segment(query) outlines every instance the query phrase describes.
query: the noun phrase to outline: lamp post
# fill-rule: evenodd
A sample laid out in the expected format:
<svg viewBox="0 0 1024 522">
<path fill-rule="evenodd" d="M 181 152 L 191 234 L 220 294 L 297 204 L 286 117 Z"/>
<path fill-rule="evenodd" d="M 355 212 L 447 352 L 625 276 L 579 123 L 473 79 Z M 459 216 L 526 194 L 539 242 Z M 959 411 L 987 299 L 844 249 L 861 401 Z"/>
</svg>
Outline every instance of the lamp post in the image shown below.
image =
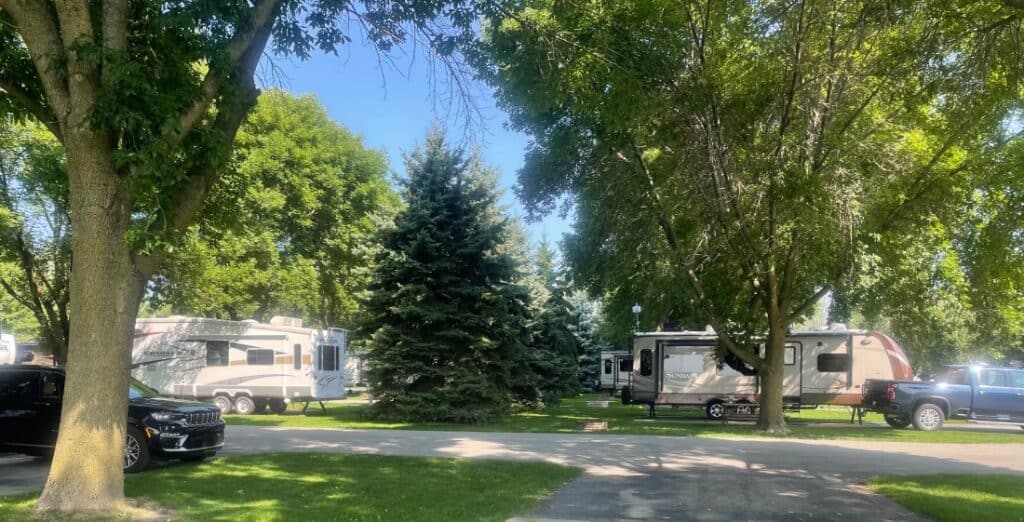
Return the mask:
<svg viewBox="0 0 1024 522">
<path fill-rule="evenodd" d="M 641 306 L 637 303 L 632 306 L 631 310 L 635 317 L 635 332 L 639 332 L 639 315 L 642 310 Z"/>
</svg>

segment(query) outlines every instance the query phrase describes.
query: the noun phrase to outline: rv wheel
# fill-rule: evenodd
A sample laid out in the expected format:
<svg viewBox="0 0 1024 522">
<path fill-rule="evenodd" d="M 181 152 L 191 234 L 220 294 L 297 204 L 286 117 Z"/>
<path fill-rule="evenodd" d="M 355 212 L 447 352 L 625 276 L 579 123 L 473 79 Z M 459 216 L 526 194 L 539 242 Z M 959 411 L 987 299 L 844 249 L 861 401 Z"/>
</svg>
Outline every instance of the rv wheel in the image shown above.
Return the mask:
<svg viewBox="0 0 1024 522">
<path fill-rule="evenodd" d="M 215 406 L 219 409 L 222 415 L 230 414 L 232 410 L 232 404 L 229 398 L 225 396 L 218 396 L 213 398 L 212 403 Z"/>
<path fill-rule="evenodd" d="M 742 401 L 744 405 L 738 406 L 737 405 L 736 412 L 737 415 L 749 416 L 754 414 L 754 409 L 752 404 L 746 401 Z"/>
<path fill-rule="evenodd" d="M 287 404 L 281 399 L 270 399 L 268 404 L 271 412 L 275 414 L 283 414 L 287 409 Z"/>
<path fill-rule="evenodd" d="M 254 401 L 250 398 L 246 396 L 239 396 L 234 401 L 234 408 L 237 413 L 243 415 L 252 414 L 256 409 Z"/>
<path fill-rule="evenodd" d="M 706 414 L 709 419 L 714 420 L 721 420 L 725 413 L 725 408 L 721 400 L 714 400 L 707 403 L 706 408 Z"/>
</svg>

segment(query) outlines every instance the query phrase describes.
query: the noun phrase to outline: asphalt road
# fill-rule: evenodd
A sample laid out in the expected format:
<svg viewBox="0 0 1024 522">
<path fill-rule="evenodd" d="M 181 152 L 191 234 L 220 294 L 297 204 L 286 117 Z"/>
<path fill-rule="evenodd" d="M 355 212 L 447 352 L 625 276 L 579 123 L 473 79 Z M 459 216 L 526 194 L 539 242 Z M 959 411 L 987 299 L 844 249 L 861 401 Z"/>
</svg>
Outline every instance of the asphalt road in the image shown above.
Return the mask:
<svg viewBox="0 0 1024 522">
<path fill-rule="evenodd" d="M 917 520 L 911 513 L 860 485 L 871 475 L 946 473 L 1024 473 L 1024 433 L 1020 444 L 929 444 L 850 441 L 814 441 L 611 435 L 307 429 L 243 426 L 229 426 L 223 455 L 288 451 L 365 453 L 372 454 L 474 458 L 553 462 L 581 467 L 586 473 L 551 496 L 523 519 L 584 520 L 821 520 L 830 519 Z M 21 458 L 0 458 L 0 495 L 41 488 L 46 464 Z"/>
</svg>

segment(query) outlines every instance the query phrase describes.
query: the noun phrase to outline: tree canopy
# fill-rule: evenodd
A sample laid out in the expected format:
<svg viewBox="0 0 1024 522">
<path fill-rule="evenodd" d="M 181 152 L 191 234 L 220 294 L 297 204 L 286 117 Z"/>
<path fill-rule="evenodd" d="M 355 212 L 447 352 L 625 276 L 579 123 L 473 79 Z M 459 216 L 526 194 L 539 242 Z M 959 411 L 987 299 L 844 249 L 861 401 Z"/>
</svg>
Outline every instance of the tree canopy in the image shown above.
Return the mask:
<svg viewBox="0 0 1024 522">
<path fill-rule="evenodd" d="M 278 89 L 262 93 L 256 107 L 239 131 L 233 159 L 205 204 L 202 218 L 168 259 L 165 269 L 153 282 L 153 306 L 169 306 L 173 312 L 213 317 L 266 320 L 273 315 L 294 315 L 318 326 L 353 326 L 359 298 L 368 283 L 377 246 L 377 232 L 397 211 L 398 200 L 387 179 L 388 167 L 383 153 L 366 149 L 360 139 L 329 119 L 322 105 L 312 96 L 295 97 Z"/>
</svg>

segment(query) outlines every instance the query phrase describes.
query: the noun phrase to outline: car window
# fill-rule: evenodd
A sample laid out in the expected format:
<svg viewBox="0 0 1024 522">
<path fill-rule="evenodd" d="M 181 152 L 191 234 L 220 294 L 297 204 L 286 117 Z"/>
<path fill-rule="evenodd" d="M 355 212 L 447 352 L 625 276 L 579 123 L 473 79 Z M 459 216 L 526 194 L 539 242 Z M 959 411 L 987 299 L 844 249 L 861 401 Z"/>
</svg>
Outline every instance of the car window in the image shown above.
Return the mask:
<svg viewBox="0 0 1024 522">
<path fill-rule="evenodd" d="M 152 388 L 133 378 L 130 382 L 129 389 L 129 399 L 133 399 L 157 397 L 159 396 L 159 392 Z"/>
<path fill-rule="evenodd" d="M 1024 370 L 1015 370 L 1010 372 L 1011 380 L 1010 386 L 1012 387 L 1024 389 Z"/>
<path fill-rule="evenodd" d="M 41 374 L 40 385 L 40 396 L 44 399 L 60 399 L 62 395 L 64 380 L 63 374 L 46 372 Z"/>
<path fill-rule="evenodd" d="M 1008 385 L 1007 380 L 1007 372 L 1003 370 L 993 369 L 983 369 L 980 373 L 980 384 L 986 386 L 1005 387 Z"/>
<path fill-rule="evenodd" d="M 960 385 L 966 385 L 970 384 L 968 370 L 967 368 L 950 367 L 946 369 L 943 373 L 936 377 L 935 381 L 941 383 Z"/>
<path fill-rule="evenodd" d="M 6 399 L 11 400 L 27 399 L 30 400 L 35 398 L 38 382 L 37 373 L 29 371 L 7 371 L 5 372 L 0 372 L 0 400 Z"/>
</svg>

